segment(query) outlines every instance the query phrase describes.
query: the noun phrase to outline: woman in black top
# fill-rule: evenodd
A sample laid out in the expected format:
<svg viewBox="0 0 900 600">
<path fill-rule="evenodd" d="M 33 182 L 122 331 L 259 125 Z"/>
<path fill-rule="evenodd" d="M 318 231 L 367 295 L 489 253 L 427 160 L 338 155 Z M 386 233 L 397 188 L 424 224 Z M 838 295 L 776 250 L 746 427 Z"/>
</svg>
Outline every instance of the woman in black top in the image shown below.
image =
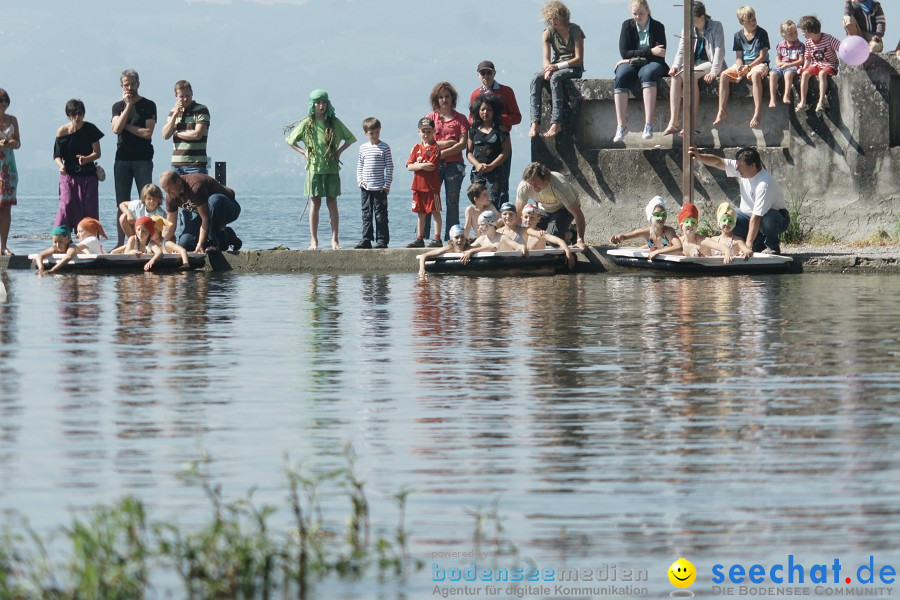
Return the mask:
<svg viewBox="0 0 900 600">
<path fill-rule="evenodd" d="M 54 226 L 67 225 L 74 231 L 81 220 L 86 217 L 99 218 L 98 193 L 99 182 L 95 162 L 101 154 L 99 141 L 104 135 L 96 126 L 84 120 L 85 106 L 81 100 L 73 99 L 67 102 L 65 111 L 70 123 L 61 126 L 57 132 L 54 148 L 54 160 L 60 171 L 60 203 Z"/>
<path fill-rule="evenodd" d="M 657 95 L 657 81 L 669 71 L 665 61 L 666 48 L 665 29 L 663 24 L 650 17 L 650 10 L 646 0 L 633 0 L 631 4 L 633 18 L 623 22 L 619 43 L 622 59 L 616 64 L 614 97 L 617 122 L 617 129 L 613 141 L 621 142 L 627 133 L 627 117 L 628 95 L 635 82 L 640 79 L 643 93 L 645 123 L 642 135 L 643 139 L 652 139 L 652 125 Z"/>
</svg>

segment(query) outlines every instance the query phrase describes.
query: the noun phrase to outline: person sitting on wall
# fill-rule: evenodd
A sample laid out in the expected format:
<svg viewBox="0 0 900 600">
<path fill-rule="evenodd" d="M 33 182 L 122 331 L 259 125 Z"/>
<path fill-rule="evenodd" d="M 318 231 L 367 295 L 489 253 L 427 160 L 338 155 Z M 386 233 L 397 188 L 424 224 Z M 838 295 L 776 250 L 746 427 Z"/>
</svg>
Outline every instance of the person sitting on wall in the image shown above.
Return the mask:
<svg viewBox="0 0 900 600">
<path fill-rule="evenodd" d="M 567 241 L 566 237 L 570 225 L 574 219 L 576 226 L 576 246 L 583 250 L 587 249 L 584 240 L 586 223 L 576 188 L 560 173 L 551 171 L 540 162 L 533 162 L 526 167 L 516 192 L 516 209 L 519 216 L 530 199 L 538 204 L 541 218 L 536 228 Z"/>
<path fill-rule="evenodd" d="M 845 0 L 843 22 L 847 36 L 854 35 L 863 37 L 869 44 L 871 53 L 881 53 L 884 49 L 883 39 L 886 29 L 886 19 L 880 2 L 872 0 Z"/>
<path fill-rule="evenodd" d="M 739 178 L 741 201 L 732 235 L 745 239 L 753 252 L 762 252 L 766 254 L 781 254 L 779 235 L 787 229 L 790 223 L 790 217 L 781 186 L 763 166 L 758 150 L 749 147 L 740 149 L 733 160 L 710 154 L 701 154 L 693 145 L 690 149 L 690 156 L 708 166 L 724 170 L 727 176 Z"/>
</svg>

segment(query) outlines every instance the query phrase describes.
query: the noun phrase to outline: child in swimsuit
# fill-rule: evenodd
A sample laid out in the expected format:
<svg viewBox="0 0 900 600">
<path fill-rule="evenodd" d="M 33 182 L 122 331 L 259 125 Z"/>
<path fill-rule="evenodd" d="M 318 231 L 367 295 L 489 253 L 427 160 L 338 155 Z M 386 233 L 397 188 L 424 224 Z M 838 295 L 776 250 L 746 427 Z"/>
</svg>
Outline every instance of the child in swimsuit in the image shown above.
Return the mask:
<svg viewBox="0 0 900 600">
<path fill-rule="evenodd" d="M 151 258 L 144 266 L 144 271 L 150 271 L 155 263 L 161 256 L 163 252 L 159 244 L 152 239 L 155 233 L 155 224 L 152 218 L 144 216 L 135 221 L 135 235 L 129 238 L 126 244 L 124 253 L 139 256 L 143 254 L 152 254 Z"/>
<path fill-rule="evenodd" d="M 702 241 L 707 239 L 697 232 L 699 214 L 696 205 L 690 203 L 686 203 L 679 214 L 677 220 L 679 227 L 683 233 L 681 239 L 682 247 L 679 253 L 689 257 L 704 256 L 709 256 L 711 252 L 710 249 L 702 247 Z M 670 246 L 663 249 L 656 249 L 650 252 L 648 258 L 653 259 L 656 255 L 666 253 L 676 253 L 674 246 Z"/>
<path fill-rule="evenodd" d="M 667 214 L 664 198 L 656 196 L 650 200 L 645 208 L 645 214 L 650 226 L 624 233 L 613 235 L 609 241 L 617 245 L 626 240 L 638 237 L 644 237 L 647 248 L 651 253 L 655 250 L 661 250 L 671 246 L 669 252 L 680 251 L 682 246 L 675 230 L 669 226 L 665 225 Z"/>
<path fill-rule="evenodd" d="M 465 223 L 464 230 L 468 237 L 470 230 L 477 232 L 477 221 L 479 216 L 486 211 L 495 213 L 495 218 L 499 220 L 500 214 L 491 202 L 491 198 L 486 186 L 482 183 L 474 183 L 467 189 L 467 195 L 472 205 L 466 208 L 465 213 Z"/>
<path fill-rule="evenodd" d="M 496 220 L 493 213 L 489 212 L 483 212 L 478 219 L 478 223 L 481 228 L 482 235 L 478 237 L 473 245 L 463 254 L 462 261 L 465 265 L 473 254 L 482 251 L 516 251 L 520 252 L 527 257 L 528 253 L 526 245 L 515 241 L 497 231 Z"/>
<path fill-rule="evenodd" d="M 78 254 L 106 254 L 98 237 L 108 238 L 101 224 L 94 218 L 88 217 L 81 220 L 77 226 L 78 243 L 72 242 L 70 231 L 68 236 L 69 242 L 65 250 L 52 252 L 49 254 L 65 253 L 66 256 L 59 260 L 49 272 L 54 273 L 58 271 Z M 43 271 L 42 266 L 43 258 L 50 255 L 44 251 L 38 267 L 39 273 Z M 54 234 L 54 241 L 59 234 Z M 54 231 L 60 230 L 58 226 Z"/>
<path fill-rule="evenodd" d="M 729 264 L 734 258 L 734 246 L 737 245 L 739 258 L 746 260 L 752 257 L 753 253 L 751 249 L 742 238 L 733 235 L 733 230 L 737 214 L 733 206 L 728 202 L 722 202 L 717 209 L 717 220 L 722 233 L 715 238 L 706 238 L 701 245 L 711 250 L 711 256 L 723 256 L 723 264 Z"/>
<path fill-rule="evenodd" d="M 524 206 L 522 210 L 522 219 L 524 226 L 521 228 L 525 233 L 526 244 L 529 250 L 542 250 L 546 249 L 547 241 L 561 248 L 566 254 L 570 270 L 574 267 L 575 259 L 567 243 L 563 240 L 543 230 L 538 230 L 537 226 L 540 220 L 540 213 L 537 206 L 529 203 Z"/>
<path fill-rule="evenodd" d="M 418 256 L 419 264 L 418 276 L 423 279 L 426 278 L 425 267 L 426 260 L 436 257 L 448 252 L 459 253 L 464 253 L 471 247 L 470 243 L 463 227 L 459 225 L 455 225 L 449 230 L 450 239 L 447 245 L 440 248 L 436 248 Z M 462 262 L 468 262 L 467 259 Z"/>
<path fill-rule="evenodd" d="M 68 259 L 68 253 L 73 244 L 71 237 L 71 231 L 69 227 L 63 224 L 56 227 L 51 231 L 51 236 L 52 246 L 41 252 L 36 260 L 37 266 L 37 274 L 41 275 L 45 274 L 43 260 L 55 254 L 67 254 Z M 47 272 L 51 273 L 56 273 L 62 264 L 58 263 Z"/>
</svg>

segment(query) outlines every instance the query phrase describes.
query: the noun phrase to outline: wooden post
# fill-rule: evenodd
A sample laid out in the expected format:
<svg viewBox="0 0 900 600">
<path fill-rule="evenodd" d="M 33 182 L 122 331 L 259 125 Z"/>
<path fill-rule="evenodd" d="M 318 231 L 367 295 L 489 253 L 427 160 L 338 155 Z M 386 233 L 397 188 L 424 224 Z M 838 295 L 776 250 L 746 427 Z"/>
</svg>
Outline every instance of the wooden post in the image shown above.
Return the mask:
<svg viewBox="0 0 900 600">
<path fill-rule="evenodd" d="M 693 203 L 694 181 L 692 163 L 689 153 L 689 148 L 694 144 L 692 139 L 695 126 L 693 119 L 693 105 L 700 99 L 694 98 L 694 59 L 693 55 L 694 43 L 693 12 L 693 0 L 685 0 L 683 18 L 683 67 L 682 71 L 683 93 L 683 116 L 682 120 L 684 133 L 683 138 L 683 179 L 682 183 L 683 203 Z"/>
</svg>

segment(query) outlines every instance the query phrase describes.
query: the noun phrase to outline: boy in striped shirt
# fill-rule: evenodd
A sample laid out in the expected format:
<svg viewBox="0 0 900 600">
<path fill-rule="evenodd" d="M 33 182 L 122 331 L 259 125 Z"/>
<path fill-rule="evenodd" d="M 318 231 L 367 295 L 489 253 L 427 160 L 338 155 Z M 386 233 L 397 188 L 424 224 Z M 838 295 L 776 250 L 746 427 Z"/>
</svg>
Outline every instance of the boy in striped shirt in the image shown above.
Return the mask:
<svg viewBox="0 0 900 600">
<path fill-rule="evenodd" d="M 805 47 L 804 62 L 801 72 L 800 101 L 796 108 L 796 112 L 800 113 L 808 110 L 807 97 L 809 81 L 812 77 L 818 77 L 819 85 L 819 98 L 816 110 L 817 115 L 823 115 L 826 109 L 826 96 L 828 85 L 828 77 L 836 75 L 838 68 L 838 51 L 840 43 L 837 39 L 829 34 L 821 32 L 821 22 L 814 16 L 803 16 L 798 23 L 798 27 L 806 39 Z"/>
<path fill-rule="evenodd" d="M 357 169 L 357 181 L 361 190 L 362 212 L 362 239 L 354 248 L 359 249 L 372 249 L 373 236 L 376 242 L 375 248 L 383 249 L 389 246 L 388 209 L 387 199 L 392 182 L 393 166 L 390 147 L 380 140 L 381 123 L 377 118 L 371 117 L 364 120 L 362 124 L 363 130 L 369 141 L 360 145 Z M 374 216 L 374 237 L 373 234 L 373 214 Z"/>
</svg>

